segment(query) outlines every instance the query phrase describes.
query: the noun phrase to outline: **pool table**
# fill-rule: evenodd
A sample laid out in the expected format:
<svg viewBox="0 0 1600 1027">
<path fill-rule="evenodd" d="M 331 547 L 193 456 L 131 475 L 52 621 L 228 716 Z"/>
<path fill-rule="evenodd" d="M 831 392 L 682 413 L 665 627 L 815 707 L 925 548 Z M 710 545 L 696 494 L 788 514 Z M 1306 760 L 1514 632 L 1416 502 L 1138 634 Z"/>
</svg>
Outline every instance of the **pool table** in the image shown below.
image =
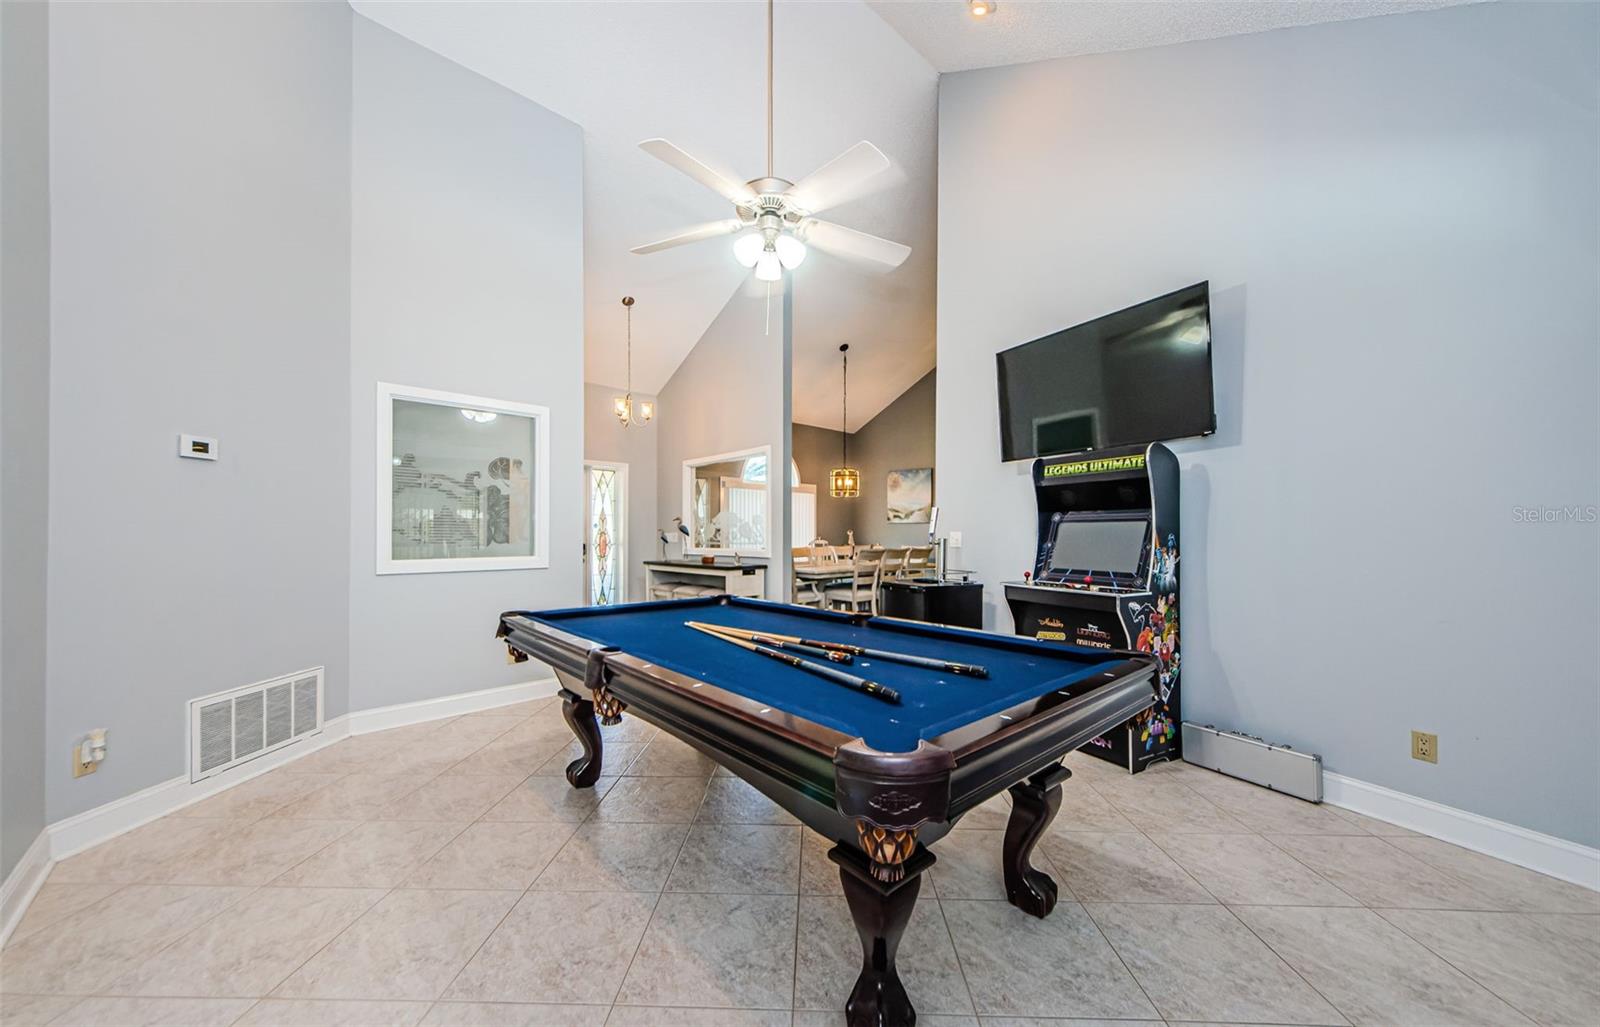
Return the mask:
<svg viewBox="0 0 1600 1027">
<path fill-rule="evenodd" d="M 693 745 L 835 843 L 830 853 L 863 945 L 863 968 L 846 1007 L 851 1026 L 912 1024 L 916 1015 L 894 966 L 897 947 L 911 914 L 923 874 L 936 860 L 929 847 L 972 809 L 1009 788 L 1013 805 L 1004 838 L 1002 862 L 1009 901 L 1034 916 L 1046 916 L 1056 903 L 1056 883 L 1030 865 L 1030 853 L 1060 806 L 1064 754 L 1148 708 L 1154 700 L 1157 665 L 1149 654 L 1080 648 L 1004 635 L 723 596 L 502 615 L 498 631 L 514 660 L 536 659 L 552 665 L 560 682 L 564 715 L 584 751 L 565 771 L 573 787 L 592 787 L 600 775 L 604 757 L 599 726 L 631 713 Z M 690 629 L 689 620 L 984 666 L 988 676 L 962 675 L 857 655 L 847 670 L 899 691 L 899 703 L 886 702 Z"/>
</svg>

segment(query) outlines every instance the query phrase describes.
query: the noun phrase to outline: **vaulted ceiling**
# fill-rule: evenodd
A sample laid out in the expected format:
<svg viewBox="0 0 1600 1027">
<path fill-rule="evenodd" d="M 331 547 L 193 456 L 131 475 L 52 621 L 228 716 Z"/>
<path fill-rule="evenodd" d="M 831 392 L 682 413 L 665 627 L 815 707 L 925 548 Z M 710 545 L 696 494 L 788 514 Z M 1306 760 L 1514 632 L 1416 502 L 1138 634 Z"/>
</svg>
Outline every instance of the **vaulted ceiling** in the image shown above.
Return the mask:
<svg viewBox="0 0 1600 1027">
<path fill-rule="evenodd" d="M 495 3 L 354 1 L 356 11 L 578 123 L 584 129 L 586 379 L 613 386 L 623 383 L 623 294 L 634 295 L 634 390 L 653 393 L 664 384 L 736 290 L 757 286 L 731 256 L 731 240 L 709 241 L 644 257 L 627 251 L 688 224 L 731 216 L 731 208 L 709 191 L 636 148 L 638 141 L 658 135 L 745 178 L 765 173 L 765 8 L 763 3 Z M 933 368 L 937 75 L 924 59 L 860 0 L 837 3 L 779 2 L 776 14 L 776 173 L 795 181 L 861 139 L 873 141 L 896 163 L 891 187 L 828 211 L 828 219 L 911 245 L 913 255 L 896 271 L 873 275 L 814 251 L 795 273 L 794 415 L 801 422 L 839 427 L 839 342 L 851 342 L 850 428 L 857 428 Z M 751 345 L 776 344 L 774 336 L 751 339 Z"/>
<path fill-rule="evenodd" d="M 1303 25 L 1438 8 L 1479 0 L 1091 0 L 998 0 L 991 15 L 976 20 L 959 0 L 866 0 L 871 6 L 942 73 L 1171 44 Z"/>
<path fill-rule="evenodd" d="M 776 173 L 794 182 L 862 138 L 876 143 L 895 163 L 891 187 L 828 211 L 827 219 L 908 244 L 914 252 L 902 267 L 886 274 L 871 274 L 815 251 L 795 273 L 794 418 L 803 423 L 839 428 L 839 342 L 851 342 L 850 431 L 860 427 L 934 366 L 938 73 L 1444 6 L 1472 0 L 1299 0 L 1271 3 L 1228 0 L 1001 0 L 990 18 L 974 19 L 960 0 L 780 0 L 776 15 Z M 351 0 L 356 11 L 581 125 L 584 142 L 586 380 L 616 387 L 624 382 L 623 294 L 635 296 L 633 387 L 640 392 L 658 392 L 736 291 L 765 288 L 733 260 L 725 238 L 640 257 L 628 248 L 732 212 L 717 196 L 636 148 L 643 138 L 666 137 L 696 156 L 750 179 L 764 174 L 764 4 L 759 0 L 708 2 L 480 2 L 476 0 Z"/>
</svg>

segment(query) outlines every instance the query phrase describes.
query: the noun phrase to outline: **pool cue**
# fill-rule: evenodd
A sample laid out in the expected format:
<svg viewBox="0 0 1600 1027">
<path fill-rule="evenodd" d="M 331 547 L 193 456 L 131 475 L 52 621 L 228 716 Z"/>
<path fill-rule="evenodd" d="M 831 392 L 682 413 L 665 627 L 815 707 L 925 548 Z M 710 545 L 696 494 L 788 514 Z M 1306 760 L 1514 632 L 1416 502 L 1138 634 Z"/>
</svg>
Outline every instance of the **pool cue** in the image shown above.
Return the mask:
<svg viewBox="0 0 1600 1027">
<path fill-rule="evenodd" d="M 852 664 L 855 657 L 851 653 L 827 649 L 792 641 L 761 633 L 739 634 L 734 630 L 720 625 L 691 621 L 686 623 L 691 627 L 707 629 L 713 633 L 743 638 L 748 641 L 764 644 L 776 649 L 787 650 L 813 657 L 827 660 L 833 663 Z"/>
<path fill-rule="evenodd" d="M 726 635 L 687 621 L 686 625 L 724 642 L 729 643 L 770 658 L 889 703 L 899 704 L 901 700 L 900 694 L 897 690 L 837 669 L 731 635 Z"/>
<path fill-rule="evenodd" d="M 989 677 L 988 669 L 980 665 L 954 662 L 885 650 L 881 650 L 845 643 L 806 639 L 794 636 L 778 635 L 769 635 L 766 637 L 831 651 L 843 652 L 858 656 L 895 662 L 962 675 L 978 677 Z M 738 637 L 748 638 L 754 633 L 739 629 L 725 628 L 721 629 Z"/>
</svg>

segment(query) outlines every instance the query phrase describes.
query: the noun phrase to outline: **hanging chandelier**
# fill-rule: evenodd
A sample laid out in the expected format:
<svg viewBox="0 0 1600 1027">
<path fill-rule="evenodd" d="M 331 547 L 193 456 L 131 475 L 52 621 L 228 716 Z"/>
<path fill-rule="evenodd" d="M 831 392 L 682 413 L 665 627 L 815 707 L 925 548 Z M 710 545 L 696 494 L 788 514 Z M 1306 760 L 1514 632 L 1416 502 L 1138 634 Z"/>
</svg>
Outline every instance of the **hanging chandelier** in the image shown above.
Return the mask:
<svg viewBox="0 0 1600 1027">
<path fill-rule="evenodd" d="M 835 498 L 854 498 L 859 495 L 860 485 L 860 475 L 858 470 L 849 466 L 847 449 L 848 441 L 848 394 L 847 390 L 848 376 L 848 343 L 840 345 L 839 349 L 842 355 L 843 371 L 841 441 L 841 466 L 832 469 L 830 473 L 830 495 Z"/>
<path fill-rule="evenodd" d="M 636 404 L 631 392 L 631 309 L 635 302 L 634 297 L 626 296 L 621 300 L 626 312 L 627 361 L 626 366 L 626 395 L 613 397 L 614 413 L 624 428 L 635 424 L 642 425 L 649 423 L 654 415 L 654 404 L 649 401 L 641 401 Z"/>
</svg>

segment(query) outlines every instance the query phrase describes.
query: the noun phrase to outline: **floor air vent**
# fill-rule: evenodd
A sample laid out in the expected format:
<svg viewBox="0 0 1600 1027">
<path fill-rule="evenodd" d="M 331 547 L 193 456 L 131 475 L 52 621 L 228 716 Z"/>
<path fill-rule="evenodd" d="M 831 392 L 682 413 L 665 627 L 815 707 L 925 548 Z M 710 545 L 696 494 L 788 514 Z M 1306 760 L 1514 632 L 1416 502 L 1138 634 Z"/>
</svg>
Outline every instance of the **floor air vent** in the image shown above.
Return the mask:
<svg viewBox="0 0 1600 1027">
<path fill-rule="evenodd" d="M 323 668 L 319 667 L 194 700 L 189 703 L 191 781 L 197 781 L 322 731 Z"/>
</svg>

